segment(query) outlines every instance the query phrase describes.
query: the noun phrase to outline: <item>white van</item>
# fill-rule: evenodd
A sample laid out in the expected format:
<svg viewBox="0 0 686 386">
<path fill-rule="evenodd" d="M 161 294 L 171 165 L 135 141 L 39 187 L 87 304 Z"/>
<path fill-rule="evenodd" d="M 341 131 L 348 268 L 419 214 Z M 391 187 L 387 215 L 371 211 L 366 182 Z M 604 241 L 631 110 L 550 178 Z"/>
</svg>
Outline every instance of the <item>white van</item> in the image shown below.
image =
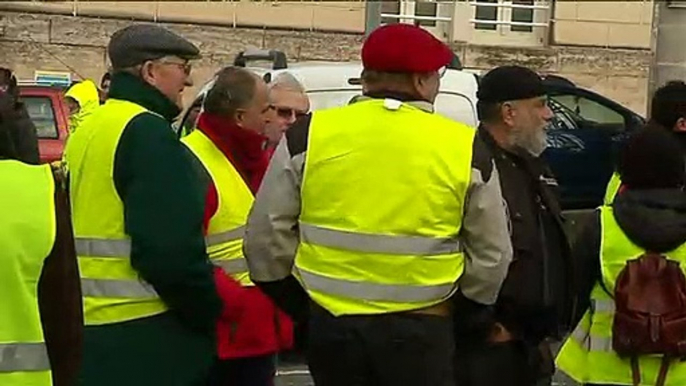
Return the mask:
<svg viewBox="0 0 686 386">
<path fill-rule="evenodd" d="M 362 94 L 362 90 L 359 79 L 362 71 L 362 66 L 360 62 L 301 62 L 290 65 L 284 69 L 273 69 L 258 67 L 246 67 L 266 79 L 272 79 L 281 72 L 288 72 L 296 77 L 303 85 L 311 101 L 311 109 L 316 110 L 346 105 L 354 97 Z M 476 106 L 477 78 L 476 74 L 460 70 L 448 69 L 441 80 L 441 86 L 435 105 L 437 113 L 474 127 L 477 125 Z M 195 100 L 201 99 L 213 85 L 215 79 L 211 79 L 201 90 Z M 185 115 L 180 127 L 182 128 L 187 118 Z"/>
</svg>

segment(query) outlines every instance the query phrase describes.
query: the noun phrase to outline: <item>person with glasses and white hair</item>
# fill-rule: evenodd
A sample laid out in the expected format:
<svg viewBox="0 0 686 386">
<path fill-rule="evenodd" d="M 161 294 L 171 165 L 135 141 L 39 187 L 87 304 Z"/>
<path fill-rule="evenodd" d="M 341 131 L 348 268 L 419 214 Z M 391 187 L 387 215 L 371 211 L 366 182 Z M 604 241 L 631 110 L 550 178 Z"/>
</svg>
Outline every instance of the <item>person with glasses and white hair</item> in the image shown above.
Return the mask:
<svg viewBox="0 0 686 386">
<path fill-rule="evenodd" d="M 206 188 L 199 185 L 191 159 L 172 131 L 171 122 L 180 114 L 183 89 L 192 84 L 190 60 L 200 57 L 198 48 L 181 36 L 156 25 L 132 25 L 114 33 L 107 47 L 113 72 L 107 102 L 83 121 L 77 133 L 71 138 L 68 156 L 69 184 L 76 248 L 81 278 L 85 322 L 83 362 L 79 386 L 154 385 L 205 385 L 215 354 L 214 329 L 223 306 L 215 284 L 214 271 L 207 254 L 201 225 L 204 213 L 203 196 Z"/>
<path fill-rule="evenodd" d="M 287 72 L 283 72 L 275 77 L 269 84 L 269 99 L 272 106 L 274 115 L 270 123 L 267 127 L 266 135 L 268 139 L 267 149 L 274 149 L 286 131 L 295 123 L 297 119 L 306 115 L 310 109 L 310 101 L 303 86 L 294 75 Z"/>
</svg>

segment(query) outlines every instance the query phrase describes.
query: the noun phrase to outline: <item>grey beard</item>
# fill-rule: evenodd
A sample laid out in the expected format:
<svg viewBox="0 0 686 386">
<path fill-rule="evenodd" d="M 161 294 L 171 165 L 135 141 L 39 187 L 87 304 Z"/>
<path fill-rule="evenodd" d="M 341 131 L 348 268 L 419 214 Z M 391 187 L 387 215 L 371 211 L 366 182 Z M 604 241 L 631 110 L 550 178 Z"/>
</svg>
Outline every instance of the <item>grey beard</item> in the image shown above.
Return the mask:
<svg viewBox="0 0 686 386">
<path fill-rule="evenodd" d="M 533 156 L 538 157 L 544 152 L 547 147 L 547 135 L 544 129 L 530 134 L 521 131 L 513 131 L 509 139 L 510 144 L 514 147 L 521 148 Z"/>
</svg>

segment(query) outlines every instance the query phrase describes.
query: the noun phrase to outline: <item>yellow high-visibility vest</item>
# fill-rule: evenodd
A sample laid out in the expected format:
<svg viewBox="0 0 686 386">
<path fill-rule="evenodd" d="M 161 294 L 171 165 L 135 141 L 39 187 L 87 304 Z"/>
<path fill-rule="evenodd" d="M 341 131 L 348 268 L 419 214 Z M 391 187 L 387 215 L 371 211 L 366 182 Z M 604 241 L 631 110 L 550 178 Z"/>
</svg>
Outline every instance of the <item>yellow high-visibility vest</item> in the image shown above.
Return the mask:
<svg viewBox="0 0 686 386">
<path fill-rule="evenodd" d="M 622 182 L 619 174 L 616 171 L 612 176 L 607 186 L 605 195 L 603 205 L 610 206 L 613 202 L 621 187 Z"/>
<path fill-rule="evenodd" d="M 425 308 L 444 301 L 453 294 L 464 267 L 463 253 L 458 238 L 461 229 L 466 195 L 471 177 L 472 148 L 476 130 L 467 126 L 394 100 L 369 100 L 334 109 L 314 112 L 311 123 L 301 191 L 300 242 L 296 258 L 296 275 L 313 300 L 334 315 L 391 313 Z"/>
<path fill-rule="evenodd" d="M 84 305 L 84 316 L 86 325 L 100 325 L 138 319 L 163 313 L 167 308 L 152 287 L 143 281 L 132 267 L 130 260 L 131 242 L 124 229 L 124 211 L 123 204 L 116 190 L 113 178 L 116 150 L 123 131 L 133 118 L 148 111 L 144 107 L 124 100 L 108 99 L 106 103 L 85 120 L 80 128 L 81 134 L 73 136 L 68 157 L 70 180 L 70 195 L 76 246 L 79 264 Z"/>
<path fill-rule="evenodd" d="M 45 386 L 52 385 L 50 363 L 45 343 L 38 304 L 38 284 L 44 262 L 53 248 L 56 236 L 56 215 L 54 201 L 55 187 L 50 165 L 30 166 L 17 161 L 0 160 L 0 179 L 3 187 L 0 191 L 0 261 L 0 280 L 2 291 L 2 301 L 0 301 L 0 385 Z"/>
<path fill-rule="evenodd" d="M 626 385 L 633 385 L 631 365 L 629 359 L 620 358 L 612 349 L 612 328 L 615 309 L 614 301 L 601 285 L 596 284 L 591 294 L 591 306 L 564 345 L 557 358 L 557 367 L 579 383 Z M 631 242 L 616 222 L 611 207 L 602 207 L 601 212 L 602 235 L 601 252 L 601 266 L 603 285 L 608 289 L 614 289 L 617 278 L 628 260 L 634 259 L 646 252 Z M 661 356 L 640 356 L 639 361 L 642 386 L 654 385 L 657 379 L 662 360 Z M 680 386 L 686 384 L 686 362 L 672 361 L 667 376 L 665 386 Z M 686 269 L 686 244 L 665 255 L 669 258 L 679 262 L 682 269 Z"/>
<path fill-rule="evenodd" d="M 218 209 L 210 220 L 206 240 L 208 255 L 213 263 L 223 268 L 225 272 L 245 286 L 252 286 L 249 276 L 248 266 L 242 251 L 244 233 L 248 215 L 254 200 L 254 196 L 239 173 L 227 158 L 206 135 L 199 130 L 195 130 L 187 136 L 182 138 L 182 142 L 194 153 L 210 176 L 217 190 L 218 196 Z"/>
</svg>

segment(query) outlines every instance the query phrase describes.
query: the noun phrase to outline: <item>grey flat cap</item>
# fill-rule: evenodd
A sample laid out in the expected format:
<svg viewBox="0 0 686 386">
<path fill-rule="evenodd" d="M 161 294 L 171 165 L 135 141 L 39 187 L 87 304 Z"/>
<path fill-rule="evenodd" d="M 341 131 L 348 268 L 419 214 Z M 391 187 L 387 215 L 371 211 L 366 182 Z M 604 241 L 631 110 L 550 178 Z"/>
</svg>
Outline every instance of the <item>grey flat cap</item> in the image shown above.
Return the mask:
<svg viewBox="0 0 686 386">
<path fill-rule="evenodd" d="M 160 26 L 148 24 L 130 25 L 114 33 L 111 38 L 108 47 L 108 54 L 114 68 L 125 68 L 141 64 L 148 60 L 153 60 L 168 56 L 177 56 L 186 59 L 195 59 L 199 57 L 199 49 L 189 41 L 173 32 Z"/>
</svg>

